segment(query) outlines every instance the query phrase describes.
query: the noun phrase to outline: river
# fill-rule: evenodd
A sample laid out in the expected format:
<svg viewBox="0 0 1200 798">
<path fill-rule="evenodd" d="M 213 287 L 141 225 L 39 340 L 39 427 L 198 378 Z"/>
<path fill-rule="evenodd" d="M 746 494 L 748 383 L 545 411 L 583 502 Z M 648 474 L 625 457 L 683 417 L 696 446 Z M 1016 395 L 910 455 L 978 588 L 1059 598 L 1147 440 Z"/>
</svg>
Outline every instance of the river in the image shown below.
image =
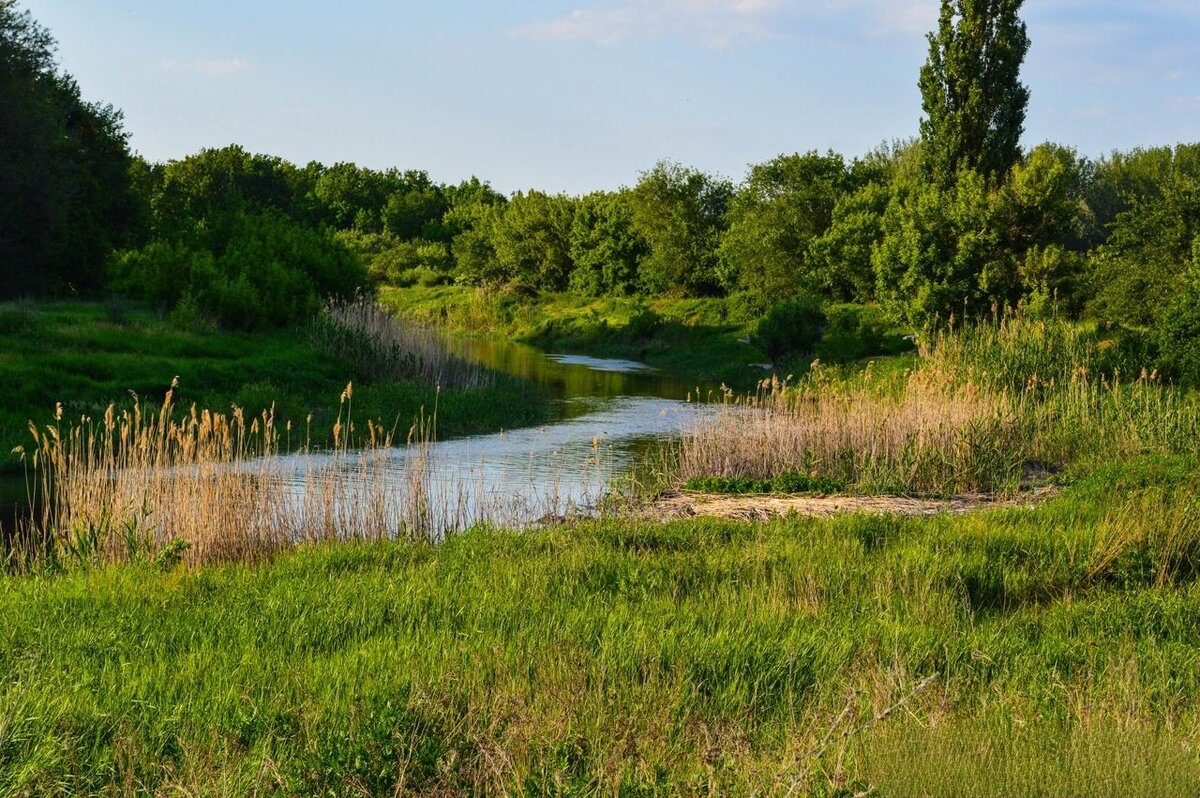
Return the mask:
<svg viewBox="0 0 1200 798">
<path fill-rule="evenodd" d="M 386 452 L 388 490 L 410 490 L 413 464 L 419 457 L 433 518 L 433 534 L 483 521 L 518 526 L 547 517 L 591 512 L 613 480 L 653 446 L 677 436 L 705 407 L 688 399 L 698 394 L 698 386 L 635 361 L 549 353 L 527 345 L 503 341 L 457 338 L 448 343 L 462 357 L 535 383 L 551 402 L 550 420 L 537 426 L 434 442 L 425 447 L 399 446 Z M 275 462 L 293 476 L 293 487 L 298 493 L 313 469 L 354 467 L 350 462 L 319 453 L 286 456 Z M 1 492 L 9 522 L 25 503 L 24 479 L 9 479 Z"/>
<path fill-rule="evenodd" d="M 636 458 L 676 436 L 706 409 L 691 399 L 701 390 L 695 384 L 634 361 L 549 353 L 527 345 L 503 341 L 461 338 L 450 341 L 451 349 L 462 357 L 535 383 L 552 403 L 552 418 L 542 425 L 433 442 L 426 450 L 402 446 L 387 452 L 387 468 L 396 490 L 407 490 L 415 457 L 423 457 L 435 532 L 483 521 L 504 525 L 522 525 L 546 518 L 591 512 L 616 476 L 627 471 Z M 314 462 L 320 467 L 325 454 L 294 457 L 297 489 Z"/>
</svg>

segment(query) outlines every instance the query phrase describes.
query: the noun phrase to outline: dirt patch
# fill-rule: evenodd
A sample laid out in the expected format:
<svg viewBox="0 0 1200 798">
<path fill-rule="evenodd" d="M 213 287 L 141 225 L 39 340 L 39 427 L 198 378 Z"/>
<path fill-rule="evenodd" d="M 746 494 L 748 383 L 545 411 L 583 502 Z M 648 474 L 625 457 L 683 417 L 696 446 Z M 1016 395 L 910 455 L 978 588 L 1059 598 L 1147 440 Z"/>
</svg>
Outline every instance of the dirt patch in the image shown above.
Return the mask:
<svg viewBox="0 0 1200 798">
<path fill-rule="evenodd" d="M 697 517 L 710 517 L 746 520 L 766 520 L 794 513 L 810 517 L 829 517 L 841 514 L 857 513 L 926 516 L 941 514 L 963 514 L 980 510 L 1010 508 L 1031 508 L 1058 492 L 1054 487 L 1040 487 L 1013 499 L 1001 499 L 988 495 L 965 495 L 942 499 L 888 496 L 844 495 L 813 496 L 751 495 L 725 495 L 688 492 L 668 492 L 647 507 L 647 515 L 661 519 Z"/>
</svg>

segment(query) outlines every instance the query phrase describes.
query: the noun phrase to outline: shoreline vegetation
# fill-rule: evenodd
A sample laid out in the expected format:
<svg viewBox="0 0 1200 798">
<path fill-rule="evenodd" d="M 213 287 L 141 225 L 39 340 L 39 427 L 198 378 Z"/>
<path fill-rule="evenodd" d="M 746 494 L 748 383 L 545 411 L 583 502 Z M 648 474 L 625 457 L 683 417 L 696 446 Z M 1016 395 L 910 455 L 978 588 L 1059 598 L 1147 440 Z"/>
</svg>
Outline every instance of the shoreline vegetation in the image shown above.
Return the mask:
<svg viewBox="0 0 1200 798">
<path fill-rule="evenodd" d="M 8 449 L 29 442 L 28 424 L 51 419 L 57 407 L 68 422 L 84 417 L 102 418 L 109 403 L 129 406 L 135 398 L 156 409 L 170 389 L 175 406 L 183 411 L 191 406 L 227 414 L 234 405 L 252 416 L 271 409 L 280 425 L 292 424 L 291 446 L 330 446 L 337 415 L 337 398 L 349 381 L 355 384 L 358 415 L 401 435 L 417 418 L 436 412 L 441 436 L 473 434 L 538 423 L 549 416 L 548 402 L 530 384 L 447 356 L 428 334 L 378 313 L 366 299 L 330 306 L 341 321 L 326 313 L 304 327 L 251 333 L 210 329 L 161 318 L 138 303 L 119 300 L 93 302 L 61 300 L 0 303 L 0 377 L 9 388 L 0 399 L 0 438 Z M 5 457 L 6 470 L 20 472 L 20 463 Z"/>
<path fill-rule="evenodd" d="M 949 494 L 967 487 L 1020 497 L 1031 463 L 1055 490 L 1039 503 L 954 514 L 841 513 L 827 518 L 784 517 L 758 524 L 701 517 L 667 523 L 622 513 L 517 531 L 482 524 L 432 543 L 427 535 L 334 535 L 305 542 L 255 537 L 268 514 L 253 502 L 195 527 L 220 531 L 220 548 L 177 536 L 137 538 L 110 509 L 139 496 L 143 535 L 170 521 L 169 507 L 204 507 L 201 494 L 131 482 L 89 480 L 70 505 L 110 521 L 108 547 L 72 546 L 95 527 L 64 516 L 48 525 L 73 535 L 28 575 L 0 577 L 0 655 L 16 678 L 5 687 L 0 781 L 27 793 L 89 793 L 120 782 L 135 791 L 297 794 L 693 792 L 841 795 L 946 794 L 966 783 L 979 795 L 1189 793 L 1200 781 L 1200 681 L 1197 670 L 1200 554 L 1200 399 L 1145 373 L 1103 329 L 1016 317 L 946 331 L 906 370 L 816 370 L 720 410 L 663 456 L 664 480 L 757 478 L 791 491 L 839 488 Z M 135 475 L 198 461 L 187 433 L 167 432 L 147 415 L 136 432 L 98 435 L 92 445 L 117 447 L 92 473 L 105 474 L 137 452 Z M 184 481 L 248 492 L 273 489 L 203 467 Z M 353 506 L 396 521 L 366 481 Z M 788 445 L 759 446 L 758 425 Z M 349 531 L 374 528 L 360 515 L 347 516 Z M 212 422 L 212 440 L 242 440 Z"/>
</svg>

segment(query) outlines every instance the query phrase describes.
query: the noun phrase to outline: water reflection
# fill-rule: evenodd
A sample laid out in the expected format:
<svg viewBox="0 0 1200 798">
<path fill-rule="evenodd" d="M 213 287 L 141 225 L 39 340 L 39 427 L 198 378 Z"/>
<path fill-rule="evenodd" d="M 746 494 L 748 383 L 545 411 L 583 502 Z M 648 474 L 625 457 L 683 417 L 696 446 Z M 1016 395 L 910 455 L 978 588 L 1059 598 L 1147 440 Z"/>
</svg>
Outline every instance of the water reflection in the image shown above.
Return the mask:
<svg viewBox="0 0 1200 798">
<path fill-rule="evenodd" d="M 388 480 L 399 492 L 420 484 L 440 519 L 433 524 L 438 532 L 480 521 L 519 526 L 542 518 L 590 511 L 602 496 L 614 476 L 627 470 L 647 449 L 676 437 L 707 408 L 685 400 L 698 386 L 635 361 L 545 353 L 529 345 L 494 340 L 450 339 L 449 346 L 459 355 L 533 382 L 552 398 L 558 411 L 551 422 L 539 426 L 437 442 L 425 449 L 404 446 L 388 453 Z M 421 479 L 414 480 L 414 469 L 421 469 Z"/>
<path fill-rule="evenodd" d="M 457 354 L 495 369 L 534 382 L 547 395 L 559 401 L 560 418 L 570 418 L 591 412 L 594 406 L 583 400 L 599 398 L 648 397 L 679 401 L 698 391 L 694 383 L 632 360 L 595 358 L 581 355 L 549 354 L 529 345 L 506 341 L 456 338 L 449 340 L 449 345 Z"/>
</svg>

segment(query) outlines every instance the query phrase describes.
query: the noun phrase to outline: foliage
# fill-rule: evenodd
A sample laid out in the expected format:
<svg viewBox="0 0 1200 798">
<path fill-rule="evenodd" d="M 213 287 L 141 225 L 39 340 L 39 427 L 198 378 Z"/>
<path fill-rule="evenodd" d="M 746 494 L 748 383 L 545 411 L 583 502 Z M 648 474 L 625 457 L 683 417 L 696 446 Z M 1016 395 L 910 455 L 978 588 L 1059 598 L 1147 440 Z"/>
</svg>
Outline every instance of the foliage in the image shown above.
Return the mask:
<svg viewBox="0 0 1200 798">
<path fill-rule="evenodd" d="M 998 302 L 1001 306 L 1015 302 L 1021 293 L 1011 252 L 1002 244 L 1003 231 L 998 218 L 998 205 L 981 174 L 964 170 L 949 190 L 930 183 L 915 185 L 893 197 L 882 220 L 884 237 L 873 253 L 879 301 L 894 315 L 920 327 L 931 319 L 980 315 Z"/>
<path fill-rule="evenodd" d="M 1019 80 L 1020 68 L 1030 45 L 1025 26 L 1017 14 L 1024 0 L 942 0 L 937 31 L 929 34 L 929 54 L 919 79 L 925 116 L 920 123 L 926 174 L 943 187 L 952 183 L 964 169 L 978 173 L 989 183 L 1001 182 L 1021 156 L 1020 141 L 1030 92 Z"/>
<path fill-rule="evenodd" d="M 1191 262 L 1181 291 L 1161 315 L 1155 328 L 1164 368 L 1184 383 L 1196 387 L 1200 387 L 1200 236 L 1193 243 Z"/>
<path fill-rule="evenodd" d="M 650 252 L 641 262 L 640 279 L 643 289 L 652 294 L 678 293 L 688 296 L 706 296 L 718 294 L 730 285 L 728 277 L 720 273 L 716 253 L 720 238 L 726 227 L 726 213 L 733 195 L 733 187 L 726 181 L 674 163 L 661 162 L 641 177 L 631 196 L 635 229 L 649 244 Z"/>
<path fill-rule="evenodd" d="M 514 195 L 491 226 L 491 242 L 500 276 L 540 290 L 558 291 L 566 288 L 574 265 L 571 259 L 571 235 L 574 218 L 574 200 L 563 195 L 552 196 L 536 191 Z"/>
<path fill-rule="evenodd" d="M 74 79 L 57 68 L 53 37 L 26 12 L 19 11 L 15 0 L 0 0 L 0 151 L 0 297 L 70 291 L 94 293 L 103 287 L 102 263 L 113 248 L 128 245 L 138 233 L 142 216 L 130 181 L 131 160 L 119 110 L 85 101 Z"/>
<path fill-rule="evenodd" d="M 832 298 L 843 301 L 867 302 L 873 300 L 876 294 L 876 277 L 871 255 L 883 237 L 882 219 L 892 198 L 892 188 L 885 183 L 870 182 L 852 193 L 843 195 L 833 208 L 829 227 L 822 235 L 811 242 L 808 257 L 813 266 L 815 281 L 822 291 Z"/>
<path fill-rule="evenodd" d="M 811 152 L 804 155 L 781 156 L 769 162 L 751 167 L 746 183 L 734 197 L 729 214 L 729 228 L 722 238 L 719 252 L 724 283 L 733 284 L 769 302 L 792 296 L 804 290 L 831 290 L 830 280 L 823 280 L 809 253 L 810 245 L 830 227 L 835 206 L 852 187 L 852 175 L 842 157 L 831 152 L 825 155 Z"/>
<path fill-rule="evenodd" d="M 827 321 L 826 316 L 812 300 L 801 296 L 774 305 L 758 324 L 752 343 L 776 363 L 786 357 L 810 355 L 826 329 Z"/>
<path fill-rule="evenodd" d="M 635 229 L 630 191 L 625 190 L 613 193 L 598 192 L 584 196 L 578 201 L 571 231 L 571 259 L 575 264 L 570 279 L 571 291 L 588 296 L 629 296 L 636 292 L 641 261 L 649 254 L 649 244 Z"/>
<path fill-rule="evenodd" d="M 1158 197 L 1135 200 L 1129 209 L 1118 214 L 1112 225 L 1108 241 L 1094 252 L 1091 259 L 1093 283 L 1096 287 L 1096 296 L 1089 309 L 1091 313 L 1105 320 L 1144 325 L 1152 324 L 1162 311 L 1170 306 L 1183 286 L 1185 270 L 1192 253 L 1193 242 L 1200 234 L 1200 169 L 1194 175 L 1182 173 L 1157 185 Z"/>
<path fill-rule="evenodd" d="M 325 296 L 350 296 L 364 284 L 366 275 L 361 265 L 343 246 L 326 235 L 300 225 L 277 213 L 266 212 L 259 214 L 243 214 L 234 218 L 223 250 L 215 252 L 158 241 L 140 250 L 118 254 L 111 266 L 114 287 L 196 320 L 210 319 L 226 328 L 247 330 L 293 324 L 315 317 Z"/>
</svg>

